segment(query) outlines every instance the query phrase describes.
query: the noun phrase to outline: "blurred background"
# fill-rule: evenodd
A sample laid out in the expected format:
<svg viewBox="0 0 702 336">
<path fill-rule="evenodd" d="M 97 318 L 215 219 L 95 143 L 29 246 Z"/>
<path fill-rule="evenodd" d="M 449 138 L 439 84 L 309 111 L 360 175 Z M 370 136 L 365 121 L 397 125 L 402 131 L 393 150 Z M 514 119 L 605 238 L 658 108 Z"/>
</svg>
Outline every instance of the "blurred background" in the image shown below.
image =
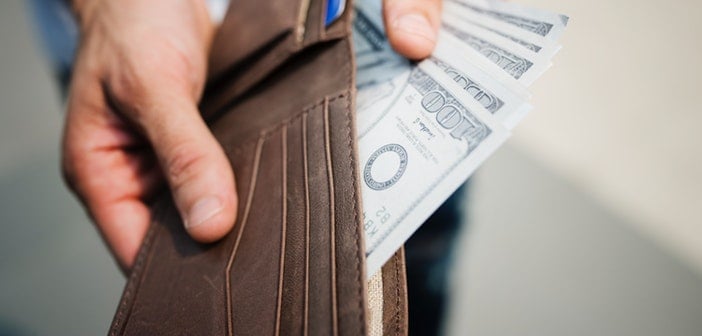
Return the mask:
<svg viewBox="0 0 702 336">
<path fill-rule="evenodd" d="M 534 110 L 516 130 L 513 137 L 475 175 L 466 208 L 471 224 L 459 237 L 461 244 L 452 279 L 453 302 L 446 333 L 453 335 L 702 335 L 702 177 L 702 133 L 697 130 L 702 121 L 699 105 L 702 50 L 700 44 L 702 2 L 684 0 L 671 4 L 660 0 L 578 1 L 518 0 L 525 4 L 564 13 L 572 17 L 561 50 L 550 70 L 532 86 Z M 58 151 L 62 119 L 62 99 L 30 23 L 27 4 L 19 0 L 0 1 L 0 271 L 0 335 L 93 335 L 106 333 L 125 281 L 77 202 L 64 188 L 59 175 Z"/>
</svg>

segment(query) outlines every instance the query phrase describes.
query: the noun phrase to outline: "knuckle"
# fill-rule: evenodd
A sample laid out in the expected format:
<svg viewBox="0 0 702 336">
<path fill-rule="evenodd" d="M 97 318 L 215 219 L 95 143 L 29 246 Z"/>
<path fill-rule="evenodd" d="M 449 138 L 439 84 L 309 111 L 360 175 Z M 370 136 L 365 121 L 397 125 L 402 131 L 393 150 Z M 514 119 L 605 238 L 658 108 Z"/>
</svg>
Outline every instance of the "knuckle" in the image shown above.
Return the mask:
<svg viewBox="0 0 702 336">
<path fill-rule="evenodd" d="M 120 112 L 125 113 L 131 119 L 138 123 L 148 118 L 149 114 L 157 107 L 168 103 L 173 96 L 190 96 L 194 87 L 199 87 L 198 78 L 202 77 L 201 82 L 204 82 L 204 72 L 199 76 L 200 72 L 195 70 L 192 64 L 185 55 L 178 52 L 156 52 L 154 53 L 138 53 L 125 57 L 124 63 L 114 70 L 109 72 L 105 82 L 111 102 Z"/>
<path fill-rule="evenodd" d="M 147 86 L 146 82 L 147 78 L 145 74 L 146 70 L 131 62 L 126 62 L 118 71 L 114 72 L 109 76 L 107 84 L 109 87 L 109 92 L 120 102 L 136 102 L 140 101 Z"/>
</svg>

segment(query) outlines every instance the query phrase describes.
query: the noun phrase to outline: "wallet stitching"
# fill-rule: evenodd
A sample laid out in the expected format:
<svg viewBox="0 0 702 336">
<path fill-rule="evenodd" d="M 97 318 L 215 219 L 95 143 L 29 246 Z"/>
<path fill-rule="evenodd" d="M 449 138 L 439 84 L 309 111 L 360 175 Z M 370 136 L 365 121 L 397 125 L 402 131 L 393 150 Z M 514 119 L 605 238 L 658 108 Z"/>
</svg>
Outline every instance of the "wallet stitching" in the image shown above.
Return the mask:
<svg viewBox="0 0 702 336">
<path fill-rule="evenodd" d="M 367 327 L 364 312 L 364 288 L 365 282 L 363 270 L 364 265 L 363 260 L 364 256 L 361 247 L 362 241 L 360 237 L 362 228 L 359 224 L 358 209 L 358 203 L 359 197 L 358 192 L 360 187 L 357 178 L 358 174 L 353 155 L 355 146 L 353 141 L 352 126 L 353 111 L 351 111 L 351 99 L 350 95 L 344 95 L 345 104 L 344 108 L 346 112 L 346 129 L 347 133 L 349 162 L 351 162 L 350 177 L 354 187 L 352 188 L 353 198 L 353 205 L 354 223 L 356 224 L 355 237 L 355 245 L 357 249 L 356 253 L 357 275 L 356 279 L 358 291 L 357 297 L 361 299 L 358 301 L 358 316 L 360 328 L 360 334 L 365 335 Z M 347 88 L 352 91 L 354 87 L 354 79 L 351 64 L 353 61 L 353 56 L 351 56 L 351 61 L 345 64 L 347 76 Z M 353 55 L 352 44 L 350 37 L 346 43 L 349 55 Z"/>
<path fill-rule="evenodd" d="M 357 276 L 358 297 L 363 298 L 363 273 L 361 268 L 363 267 L 361 251 L 359 247 L 360 235 L 359 237 L 358 227 L 355 231 L 355 245 L 357 249 L 357 270 L 356 268 Z M 354 164 L 352 164 L 350 170 L 351 174 L 350 179 L 354 184 L 354 188 L 352 188 L 353 198 L 353 205 L 354 223 L 358 225 L 359 221 L 357 203 L 357 182 L 355 178 L 357 172 Z M 363 311 L 363 300 L 362 300 L 357 300 L 359 305 L 358 309 L 359 313 L 358 317 L 360 322 L 361 332 L 360 334 L 366 334 L 366 322 L 362 313 Z M 351 115 L 347 113 L 347 125 L 346 125 L 348 144 L 349 148 L 353 148 L 353 139 L 351 133 Z M 350 101 L 347 96 L 345 109 L 350 110 Z M 351 150 L 349 150 L 349 161 L 353 163 L 354 162 Z"/>
<path fill-rule="evenodd" d="M 329 99 L 325 97 L 324 104 L 324 112 L 323 116 L 324 124 L 324 137 L 325 155 L 328 178 L 328 184 L 330 208 L 330 256 L 332 301 L 332 325 L 333 335 L 338 335 L 338 318 L 337 295 L 336 258 L 336 232 L 335 227 L 336 223 L 335 212 L 335 194 L 333 170 L 331 158 L 331 152 L 329 120 Z"/>
<path fill-rule="evenodd" d="M 401 257 L 397 254 L 393 259 L 395 266 L 395 292 L 396 297 L 395 312 L 395 329 L 396 335 L 401 335 L 401 311 L 400 307 L 401 303 L 401 286 L 400 282 L 401 276 L 400 262 L 397 259 Z"/>
<path fill-rule="evenodd" d="M 281 239 L 279 267 L 279 273 L 278 294 L 276 312 L 275 336 L 280 334 L 281 313 L 282 305 L 283 284 L 283 280 L 285 268 L 285 257 L 287 221 L 287 131 L 288 127 L 283 127 L 281 130 L 282 162 L 282 213 Z"/>
<path fill-rule="evenodd" d="M 233 335 L 233 306 L 231 288 L 231 270 L 242 235 L 247 222 L 252 201 L 256 186 L 261 155 L 264 139 L 263 134 L 261 134 L 257 140 L 257 144 L 254 156 L 254 165 L 251 176 L 251 180 L 247 197 L 247 201 L 234 245 L 232 249 L 228 263 L 225 272 L 225 281 L 226 303 L 227 323 L 228 335 Z"/>
<path fill-rule="evenodd" d="M 304 286 L 305 294 L 304 304 L 303 335 L 308 336 L 309 305 L 309 270 L 310 248 L 310 228 L 309 183 L 308 169 L 307 140 L 307 119 L 308 113 L 306 112 L 302 114 L 302 142 L 304 178 L 305 198 L 305 282 Z"/>
</svg>

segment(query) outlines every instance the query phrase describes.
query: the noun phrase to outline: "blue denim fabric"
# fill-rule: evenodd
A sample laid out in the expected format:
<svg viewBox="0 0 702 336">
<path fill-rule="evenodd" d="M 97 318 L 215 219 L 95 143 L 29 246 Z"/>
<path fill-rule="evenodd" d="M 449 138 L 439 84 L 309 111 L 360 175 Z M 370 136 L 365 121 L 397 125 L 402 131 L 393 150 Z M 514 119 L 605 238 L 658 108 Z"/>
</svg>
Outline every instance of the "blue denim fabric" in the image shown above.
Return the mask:
<svg viewBox="0 0 702 336">
<path fill-rule="evenodd" d="M 63 0 L 32 0 L 28 2 L 32 13 L 34 30 L 39 35 L 44 51 L 55 74 L 61 85 L 62 90 L 65 92 L 69 82 L 75 53 L 77 47 L 78 33 L 77 25 L 68 6 L 67 1 Z"/>
<path fill-rule="evenodd" d="M 409 335 L 413 336 L 432 335 L 439 335 L 443 330 L 445 319 L 444 315 L 448 307 L 448 288 L 450 272 L 454 255 L 456 239 L 466 218 L 462 204 L 465 204 L 469 186 L 467 181 L 425 222 L 405 244 L 405 249 L 407 272 L 409 316 Z"/>
</svg>

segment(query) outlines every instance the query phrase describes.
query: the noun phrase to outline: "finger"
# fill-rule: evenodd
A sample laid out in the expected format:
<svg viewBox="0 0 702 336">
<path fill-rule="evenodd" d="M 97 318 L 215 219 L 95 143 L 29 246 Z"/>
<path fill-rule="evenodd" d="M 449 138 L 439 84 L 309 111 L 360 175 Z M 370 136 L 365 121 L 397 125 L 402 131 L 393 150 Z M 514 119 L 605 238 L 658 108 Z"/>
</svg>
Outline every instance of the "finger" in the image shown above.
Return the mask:
<svg viewBox="0 0 702 336">
<path fill-rule="evenodd" d="M 72 93 L 81 92 L 69 96 L 68 110 L 63 145 L 63 167 L 65 180 L 82 201 L 123 270 L 130 269 L 150 222 L 150 214 L 142 199 L 146 195 L 152 190 L 159 180 L 155 163 L 142 159 L 121 149 L 125 146 L 136 146 L 135 138 L 123 131 L 121 124 L 115 116 L 107 112 L 98 85 L 78 76 L 73 81 Z"/>
<path fill-rule="evenodd" d="M 138 199 L 132 198 L 127 198 L 121 199 L 117 198 L 103 204 L 97 203 L 91 203 L 94 210 L 91 217 L 100 225 L 103 238 L 111 248 L 118 261 L 120 266 L 125 273 L 129 273 L 133 265 L 140 246 L 145 236 L 149 226 L 150 214 L 149 208 L 142 202 Z"/>
<path fill-rule="evenodd" d="M 151 213 L 144 199 L 150 195 L 161 182 L 161 177 L 158 171 L 158 166 L 126 152 L 121 149 L 109 149 L 89 152 L 84 159 L 79 160 L 79 166 L 76 170 L 79 181 L 76 185 L 76 190 L 85 204 L 91 216 L 99 228 L 104 239 L 113 252 L 123 270 L 128 271 L 131 267 L 151 221 Z"/>
<path fill-rule="evenodd" d="M 71 183 L 74 190 L 85 205 L 89 214 L 99 228 L 103 238 L 113 252 L 123 270 L 129 270 L 133 264 L 135 256 L 147 230 L 150 220 L 150 213 L 141 196 L 156 184 L 156 175 L 139 176 L 137 172 L 143 169 L 124 164 L 116 153 L 104 152 L 106 153 L 94 152 L 93 155 L 84 155 L 74 163 L 75 167 Z"/>
<path fill-rule="evenodd" d="M 399 53 L 411 59 L 422 59 L 428 57 L 435 47 L 441 18 L 441 0 L 383 0 L 383 11 L 385 26 L 389 41 L 392 47 Z"/>
<path fill-rule="evenodd" d="M 137 106 L 140 110 L 134 112 L 135 120 L 144 131 L 155 152 L 166 179 L 172 191 L 176 205 L 183 219 L 185 227 L 191 236 L 200 242 L 212 242 L 221 238 L 232 228 L 236 215 L 237 200 L 232 169 L 221 147 L 207 127 L 200 115 L 192 95 L 185 91 L 172 90 L 148 92 Z"/>
</svg>

